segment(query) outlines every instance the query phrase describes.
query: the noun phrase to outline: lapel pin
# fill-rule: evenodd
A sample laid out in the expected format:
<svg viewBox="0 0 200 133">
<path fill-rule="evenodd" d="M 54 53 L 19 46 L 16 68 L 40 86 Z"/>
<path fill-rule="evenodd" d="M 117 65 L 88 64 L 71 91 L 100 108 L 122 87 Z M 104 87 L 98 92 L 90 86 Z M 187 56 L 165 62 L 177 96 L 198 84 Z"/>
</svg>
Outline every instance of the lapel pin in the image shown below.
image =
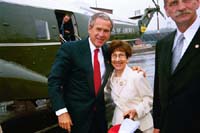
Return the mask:
<svg viewBox="0 0 200 133">
<path fill-rule="evenodd" d="M 198 43 L 197 45 L 196 43 L 195 48 L 199 48 L 200 47 Z"/>
</svg>

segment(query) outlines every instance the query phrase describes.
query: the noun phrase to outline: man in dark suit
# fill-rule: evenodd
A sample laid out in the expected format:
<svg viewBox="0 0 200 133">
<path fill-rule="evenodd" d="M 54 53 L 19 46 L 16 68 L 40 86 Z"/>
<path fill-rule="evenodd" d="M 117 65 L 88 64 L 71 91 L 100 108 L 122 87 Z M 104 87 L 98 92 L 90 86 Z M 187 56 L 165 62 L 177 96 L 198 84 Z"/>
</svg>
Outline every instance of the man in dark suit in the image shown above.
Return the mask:
<svg viewBox="0 0 200 133">
<path fill-rule="evenodd" d="M 113 26 L 113 22 L 106 14 L 102 13 L 97 13 L 90 17 L 89 25 L 88 29 L 89 37 L 83 40 L 66 43 L 62 45 L 57 54 L 57 56 L 52 68 L 48 81 L 49 94 L 52 105 L 55 112 L 58 117 L 58 122 L 59 126 L 71 133 L 107 133 L 107 126 L 105 116 L 105 112 L 104 93 L 103 89 L 106 83 L 112 68 L 109 62 L 108 52 L 105 44 L 110 37 L 111 31 Z M 100 67 L 101 85 L 98 91 L 95 94 L 95 86 L 93 78 L 94 69 L 93 66 L 95 61 L 93 61 L 94 57 L 94 50 L 99 48 L 98 57 Z"/>
<path fill-rule="evenodd" d="M 71 18 L 69 14 L 65 14 L 63 17 L 63 19 L 60 29 L 60 37 L 62 41 L 63 42 L 70 41 L 74 41 L 75 40 L 74 31 L 74 30 Z"/>
<path fill-rule="evenodd" d="M 177 26 L 177 30 L 158 42 L 156 46 L 156 58 L 154 90 L 153 114 L 154 122 L 154 133 L 191 133 L 200 132 L 200 91 L 200 27 L 200 17 L 196 13 L 196 9 L 199 7 L 198 0 L 164 0 L 164 7 L 167 15 L 175 22 Z M 174 62 L 178 56 L 174 57 L 180 52 L 180 59 L 176 67 Z M 183 36 L 182 41 L 178 41 L 179 36 Z M 181 49 L 177 50 L 177 46 L 179 46 L 182 45 Z"/>
</svg>

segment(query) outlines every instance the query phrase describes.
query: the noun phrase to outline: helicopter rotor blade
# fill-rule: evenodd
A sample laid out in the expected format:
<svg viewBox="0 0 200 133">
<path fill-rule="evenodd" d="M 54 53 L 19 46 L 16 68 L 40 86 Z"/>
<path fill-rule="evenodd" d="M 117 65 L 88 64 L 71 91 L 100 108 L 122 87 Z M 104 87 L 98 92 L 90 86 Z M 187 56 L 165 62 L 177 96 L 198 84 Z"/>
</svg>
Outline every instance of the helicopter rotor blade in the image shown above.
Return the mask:
<svg viewBox="0 0 200 133">
<path fill-rule="evenodd" d="M 152 0 L 152 1 L 157 9 L 157 7 L 159 7 L 157 3 L 154 1 L 156 0 Z"/>
<path fill-rule="evenodd" d="M 158 11 L 163 18 L 166 19 L 165 14 L 164 16 L 163 12 L 161 12 L 160 10 Z"/>
<path fill-rule="evenodd" d="M 154 2 L 156 1 L 154 0 L 151 1 L 153 2 L 155 6 L 157 11 L 157 16 L 158 14 L 158 13 L 164 18 L 165 18 L 165 14 L 164 16 L 163 12 L 161 12 L 160 7 L 158 4 L 159 3 Z"/>
</svg>

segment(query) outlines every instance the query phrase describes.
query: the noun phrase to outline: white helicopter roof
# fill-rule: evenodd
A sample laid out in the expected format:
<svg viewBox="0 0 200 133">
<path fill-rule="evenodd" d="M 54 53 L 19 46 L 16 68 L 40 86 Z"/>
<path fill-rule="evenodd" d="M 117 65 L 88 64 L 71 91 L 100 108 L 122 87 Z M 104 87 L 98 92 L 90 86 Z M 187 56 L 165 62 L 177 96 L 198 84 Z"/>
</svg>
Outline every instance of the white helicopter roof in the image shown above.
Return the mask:
<svg viewBox="0 0 200 133">
<path fill-rule="evenodd" d="M 0 0 L 0 2 L 3 2 L 16 4 L 25 6 L 29 6 L 41 8 L 44 8 L 56 10 L 62 10 L 74 12 L 81 13 L 89 16 L 99 11 L 93 9 L 92 10 L 88 4 L 79 0 Z M 123 18 L 123 19 L 117 16 L 111 15 L 113 14 L 107 14 L 113 19 L 114 23 L 123 24 L 125 24 L 136 25 L 135 21 L 131 20 L 127 18 Z"/>
<path fill-rule="evenodd" d="M 16 4 L 26 6 L 38 7 L 39 8 L 44 8 L 58 10 L 63 10 L 75 12 L 81 13 L 88 14 L 91 12 L 92 13 L 94 13 L 95 10 L 89 8 L 89 5 L 85 3 L 80 1 L 70 0 L 0 0 L 0 2 L 3 2 Z"/>
</svg>

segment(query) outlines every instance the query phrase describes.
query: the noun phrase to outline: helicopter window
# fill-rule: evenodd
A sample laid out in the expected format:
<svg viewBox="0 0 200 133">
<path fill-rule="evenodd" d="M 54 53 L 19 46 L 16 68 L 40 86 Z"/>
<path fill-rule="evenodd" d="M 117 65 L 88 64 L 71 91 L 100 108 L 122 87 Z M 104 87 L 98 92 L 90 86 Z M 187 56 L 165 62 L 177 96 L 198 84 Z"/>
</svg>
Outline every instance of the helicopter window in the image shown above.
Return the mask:
<svg viewBox="0 0 200 133">
<path fill-rule="evenodd" d="M 39 39 L 50 40 L 50 34 L 48 26 L 48 22 L 43 20 L 37 20 L 35 21 L 36 27 L 36 31 L 38 40 Z"/>
</svg>

